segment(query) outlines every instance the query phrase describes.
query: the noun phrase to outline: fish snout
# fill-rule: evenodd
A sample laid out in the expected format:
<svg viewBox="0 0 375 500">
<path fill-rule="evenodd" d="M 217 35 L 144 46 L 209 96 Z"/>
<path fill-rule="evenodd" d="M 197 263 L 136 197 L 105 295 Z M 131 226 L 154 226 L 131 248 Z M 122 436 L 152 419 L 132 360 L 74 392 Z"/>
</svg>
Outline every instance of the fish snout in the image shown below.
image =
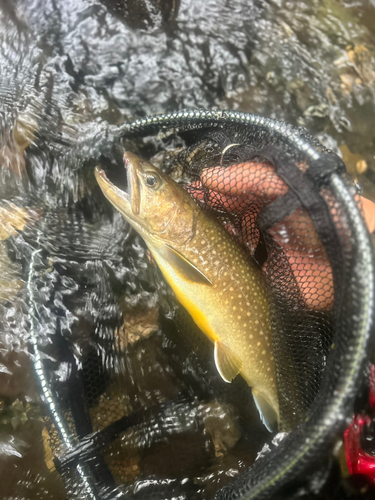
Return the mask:
<svg viewBox="0 0 375 500">
<path fill-rule="evenodd" d="M 134 168 L 132 169 L 143 171 L 142 166 L 142 162 L 141 162 L 139 157 L 133 153 L 128 151 L 125 151 L 123 157 L 124 165 L 126 170 L 129 170 L 129 168 Z"/>
</svg>

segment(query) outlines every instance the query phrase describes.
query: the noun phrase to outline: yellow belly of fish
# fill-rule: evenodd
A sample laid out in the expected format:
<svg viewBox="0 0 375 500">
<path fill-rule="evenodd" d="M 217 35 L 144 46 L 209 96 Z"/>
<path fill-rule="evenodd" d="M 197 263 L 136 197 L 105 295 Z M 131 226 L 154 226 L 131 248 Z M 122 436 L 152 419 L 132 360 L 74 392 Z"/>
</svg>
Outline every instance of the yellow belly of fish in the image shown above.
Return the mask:
<svg viewBox="0 0 375 500">
<path fill-rule="evenodd" d="M 213 329 L 207 316 L 203 311 L 198 302 L 206 303 L 210 302 L 201 298 L 201 293 L 197 289 L 203 285 L 194 286 L 195 290 L 187 292 L 184 288 L 190 288 L 191 285 L 184 286 L 183 280 L 176 275 L 162 259 L 158 258 L 157 252 L 153 253 L 155 259 L 165 278 L 171 287 L 181 305 L 186 309 L 202 332 L 205 334 L 214 342 L 220 339 Z M 196 297 L 195 301 L 192 297 Z M 196 299 L 200 297 L 200 301 Z"/>
<path fill-rule="evenodd" d="M 206 315 L 198 305 L 186 294 L 180 289 L 176 287 L 171 283 L 170 284 L 178 300 L 189 313 L 198 327 L 204 333 L 214 342 L 219 339 L 218 335 L 214 332 Z"/>
</svg>

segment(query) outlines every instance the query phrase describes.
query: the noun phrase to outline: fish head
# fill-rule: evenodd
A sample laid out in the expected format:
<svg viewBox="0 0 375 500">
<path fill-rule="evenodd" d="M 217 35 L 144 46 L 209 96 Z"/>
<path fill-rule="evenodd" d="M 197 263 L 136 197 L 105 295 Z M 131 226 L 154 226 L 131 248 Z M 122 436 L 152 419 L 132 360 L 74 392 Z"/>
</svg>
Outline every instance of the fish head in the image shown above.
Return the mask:
<svg viewBox="0 0 375 500">
<path fill-rule="evenodd" d="M 155 241 L 162 241 L 166 243 L 183 243 L 189 240 L 194 232 L 195 218 L 198 211 L 198 207 L 190 195 L 178 184 L 166 174 L 145 160 L 127 151 L 124 155 L 124 164 L 127 172 L 128 192 L 124 191 L 113 184 L 107 177 L 103 169 L 96 167 L 95 174 L 97 181 L 105 196 L 145 240 L 146 242 Z"/>
</svg>

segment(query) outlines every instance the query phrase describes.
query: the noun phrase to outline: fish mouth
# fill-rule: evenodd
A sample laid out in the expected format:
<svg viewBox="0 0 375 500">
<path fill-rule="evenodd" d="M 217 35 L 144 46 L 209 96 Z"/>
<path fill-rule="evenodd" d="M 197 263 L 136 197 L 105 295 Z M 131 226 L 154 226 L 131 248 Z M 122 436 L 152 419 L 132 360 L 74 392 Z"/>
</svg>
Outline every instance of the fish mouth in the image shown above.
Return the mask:
<svg viewBox="0 0 375 500">
<path fill-rule="evenodd" d="M 137 173 L 141 170 L 141 165 L 138 157 L 130 152 L 125 152 L 123 156 L 124 165 L 127 173 L 128 184 L 130 191 L 131 207 L 134 215 L 138 215 L 140 211 L 141 195 L 141 186 L 138 177 Z"/>
<path fill-rule="evenodd" d="M 106 197 L 113 205 L 125 218 L 133 220 L 139 213 L 141 200 L 140 187 L 137 174 L 137 162 L 132 160 L 138 159 L 131 153 L 124 153 L 124 164 L 127 172 L 128 188 L 129 193 L 119 188 L 109 180 L 104 170 L 99 166 L 95 166 L 95 177 L 103 193 Z"/>
</svg>

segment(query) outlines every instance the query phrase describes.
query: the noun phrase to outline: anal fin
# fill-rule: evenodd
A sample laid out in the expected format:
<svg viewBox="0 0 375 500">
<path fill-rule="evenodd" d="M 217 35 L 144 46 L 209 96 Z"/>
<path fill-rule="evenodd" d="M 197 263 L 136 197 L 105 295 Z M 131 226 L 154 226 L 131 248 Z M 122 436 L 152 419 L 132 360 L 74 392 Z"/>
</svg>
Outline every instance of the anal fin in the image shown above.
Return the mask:
<svg viewBox="0 0 375 500">
<path fill-rule="evenodd" d="M 242 363 L 237 357 L 233 355 L 229 348 L 221 342 L 217 340 L 215 343 L 215 348 L 214 353 L 215 363 L 219 373 L 225 382 L 230 383 L 240 372 L 242 367 Z"/>
<path fill-rule="evenodd" d="M 253 388 L 252 391 L 255 404 L 259 412 L 261 420 L 269 432 L 275 432 L 277 429 L 277 415 L 273 407 L 269 403 L 257 390 Z"/>
</svg>

